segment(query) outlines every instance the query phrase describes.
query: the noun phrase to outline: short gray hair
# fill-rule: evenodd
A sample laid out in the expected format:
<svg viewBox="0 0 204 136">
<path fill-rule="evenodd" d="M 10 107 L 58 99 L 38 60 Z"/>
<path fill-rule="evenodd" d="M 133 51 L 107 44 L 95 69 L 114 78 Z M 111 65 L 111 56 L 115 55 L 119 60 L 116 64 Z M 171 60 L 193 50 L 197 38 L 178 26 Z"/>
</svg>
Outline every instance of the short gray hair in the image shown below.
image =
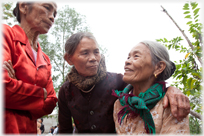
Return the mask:
<svg viewBox="0 0 204 136">
<path fill-rule="evenodd" d="M 162 73 L 158 76 L 157 81 L 162 81 L 167 79 L 174 73 L 175 69 L 175 65 L 174 63 L 170 61 L 169 56 L 169 54 L 167 50 L 164 45 L 161 44 L 157 42 L 152 41 L 148 41 L 146 40 L 141 42 L 142 43 L 148 47 L 151 53 L 152 60 L 152 64 L 155 66 L 159 61 L 164 61 L 166 63 L 166 67 Z"/>
<path fill-rule="evenodd" d="M 78 45 L 83 38 L 86 37 L 86 38 L 94 40 L 94 41 L 98 47 L 98 44 L 94 36 L 89 32 L 79 32 L 77 33 L 76 33 L 72 35 L 70 36 L 72 37 L 69 37 L 65 44 L 65 50 L 68 55 L 71 56 L 73 55 Z"/>
</svg>

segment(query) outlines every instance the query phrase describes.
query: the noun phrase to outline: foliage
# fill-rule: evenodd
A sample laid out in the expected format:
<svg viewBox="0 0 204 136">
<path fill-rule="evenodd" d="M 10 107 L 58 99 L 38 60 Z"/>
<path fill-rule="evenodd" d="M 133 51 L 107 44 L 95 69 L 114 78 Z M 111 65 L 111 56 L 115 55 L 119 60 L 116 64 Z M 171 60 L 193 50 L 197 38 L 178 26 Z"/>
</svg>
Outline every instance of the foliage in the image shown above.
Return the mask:
<svg viewBox="0 0 204 136">
<path fill-rule="evenodd" d="M 6 23 L 7 24 L 11 26 L 13 24 L 10 22 L 16 22 L 15 18 L 13 14 L 12 8 L 13 4 L 13 2 L 9 2 L 5 3 L 2 3 L 2 5 L 3 13 L 2 18 Z"/>
<path fill-rule="evenodd" d="M 185 34 L 183 30 L 181 31 L 184 36 L 184 37 L 187 41 L 188 45 L 189 46 L 183 45 L 182 41 L 183 41 L 182 37 L 178 37 L 171 39 L 173 40 L 167 40 L 166 38 L 160 39 L 156 40 L 162 43 L 169 49 L 173 49 L 181 53 L 185 53 L 184 59 L 176 61 L 175 62 L 176 66 L 176 70 L 173 76 L 175 80 L 171 86 L 175 86 L 181 90 L 189 97 L 191 109 L 196 112 L 202 114 L 202 81 L 203 83 L 202 76 L 202 25 L 199 19 L 198 20 L 200 8 L 197 7 L 199 3 L 193 2 L 186 2 L 183 8 L 185 17 L 185 19 L 188 19 L 188 23 L 187 21 L 186 25 L 190 26 L 188 31 L 192 37 L 191 38 L 191 42 Z M 202 121 L 192 116 L 190 116 L 190 128 L 191 134 L 200 134 L 201 132 Z"/>
</svg>

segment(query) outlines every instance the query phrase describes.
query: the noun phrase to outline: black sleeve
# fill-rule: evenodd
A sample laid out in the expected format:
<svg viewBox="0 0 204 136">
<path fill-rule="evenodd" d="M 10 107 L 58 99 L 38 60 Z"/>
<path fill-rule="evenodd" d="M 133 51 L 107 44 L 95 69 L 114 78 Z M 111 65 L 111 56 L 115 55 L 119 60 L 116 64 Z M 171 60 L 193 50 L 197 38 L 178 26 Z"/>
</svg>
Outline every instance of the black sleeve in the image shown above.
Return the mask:
<svg viewBox="0 0 204 136">
<path fill-rule="evenodd" d="M 64 85 L 60 88 L 58 96 L 58 104 L 59 108 L 58 119 L 59 125 L 58 132 L 61 134 L 68 133 L 72 133 L 73 130 L 72 125 L 71 113 L 68 107 L 65 93 L 65 89 L 67 92 L 66 88 L 67 89 L 65 85 Z"/>
</svg>

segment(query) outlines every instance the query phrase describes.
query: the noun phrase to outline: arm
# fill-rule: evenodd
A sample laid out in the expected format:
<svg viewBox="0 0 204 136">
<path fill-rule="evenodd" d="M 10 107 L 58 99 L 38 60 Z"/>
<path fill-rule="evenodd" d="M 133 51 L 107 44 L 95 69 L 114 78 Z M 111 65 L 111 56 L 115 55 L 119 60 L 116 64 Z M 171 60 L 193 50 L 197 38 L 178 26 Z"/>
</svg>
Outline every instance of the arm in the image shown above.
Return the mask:
<svg viewBox="0 0 204 136">
<path fill-rule="evenodd" d="M 20 80 L 18 80 L 10 78 L 8 73 L 7 70 L 3 69 L 3 74 L 2 72 L 3 79 L 3 83 L 5 87 L 4 90 L 4 96 L 5 108 L 11 109 L 26 110 L 33 109 L 37 109 L 42 108 L 44 101 L 44 92 L 43 88 L 26 83 L 25 83 Z M 14 55 L 15 44 L 13 41 L 14 34 L 10 27 L 5 25 L 3 25 L 3 29 L 2 46 L 2 52 L 4 57 L 3 58 L 3 62 L 5 61 L 12 60 L 12 55 Z"/>
<path fill-rule="evenodd" d="M 66 96 L 64 92 L 63 85 L 60 89 L 58 97 L 58 101 L 59 111 L 58 116 L 59 128 L 59 132 L 60 134 L 67 133 L 72 133 L 73 131 L 72 124 L 71 113 L 68 107 L 67 108 L 67 104 L 65 96 Z"/>
<path fill-rule="evenodd" d="M 51 74 L 50 72 L 50 76 L 49 79 L 47 83 L 47 85 L 45 89 L 47 90 L 47 98 L 45 100 L 42 108 L 37 110 L 33 109 L 35 110 L 30 110 L 30 112 L 32 116 L 33 119 L 36 119 L 48 114 L 51 114 L 53 110 L 56 106 L 56 104 L 58 100 L 56 96 L 55 89 L 54 91 L 53 84 Z M 50 70 L 51 72 L 51 67 Z"/>
<path fill-rule="evenodd" d="M 163 104 L 164 108 L 167 108 L 170 104 L 171 112 L 175 118 L 180 121 L 181 120 L 187 116 L 189 114 L 190 110 L 190 103 L 188 97 L 183 94 L 180 90 L 175 87 L 169 87 L 167 91 L 165 97 L 164 95 Z"/>
<path fill-rule="evenodd" d="M 9 77 L 10 73 L 5 69 L 3 69 L 3 83 L 5 86 L 4 92 L 5 100 L 5 108 L 12 109 L 24 110 L 35 111 L 37 114 L 36 118 L 40 117 L 47 114 L 51 113 L 53 109 L 56 106 L 57 98 L 54 90 L 52 82 L 51 73 L 50 71 L 50 76 L 47 82 L 47 86 L 44 88 L 31 84 L 23 82 L 22 80 L 18 80 L 14 78 Z M 3 60 L 6 61 L 10 60 L 13 61 L 12 58 L 16 58 L 14 49 L 16 49 L 16 43 L 13 42 L 13 36 L 15 35 L 11 28 L 7 26 L 4 26 L 3 36 L 2 41 L 3 39 L 3 56 L 4 56 Z M 46 97 L 45 92 L 47 93 L 47 98 L 44 102 L 45 95 Z M 51 71 L 51 64 L 47 70 Z M 14 65 L 13 66 L 15 67 L 15 63 L 13 63 Z M 19 45 L 21 43 L 18 43 L 18 47 Z"/>
</svg>

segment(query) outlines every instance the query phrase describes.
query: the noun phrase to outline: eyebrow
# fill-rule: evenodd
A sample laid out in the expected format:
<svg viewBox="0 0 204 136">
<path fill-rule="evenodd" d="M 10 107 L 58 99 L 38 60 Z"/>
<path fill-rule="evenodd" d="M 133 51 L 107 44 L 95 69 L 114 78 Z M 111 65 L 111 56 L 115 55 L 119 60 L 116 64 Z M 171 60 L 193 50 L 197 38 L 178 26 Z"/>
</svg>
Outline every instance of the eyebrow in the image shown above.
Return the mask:
<svg viewBox="0 0 204 136">
<path fill-rule="evenodd" d="M 134 52 L 128 54 L 129 57 L 130 55 L 131 54 L 135 54 L 137 53 L 141 54 L 141 51 L 137 50 L 132 51 Z"/>
<path fill-rule="evenodd" d="M 54 9 L 53 5 L 49 3 L 44 3 L 46 4 L 50 7 Z M 56 9 L 54 13 L 56 16 L 57 12 Z"/>
</svg>

